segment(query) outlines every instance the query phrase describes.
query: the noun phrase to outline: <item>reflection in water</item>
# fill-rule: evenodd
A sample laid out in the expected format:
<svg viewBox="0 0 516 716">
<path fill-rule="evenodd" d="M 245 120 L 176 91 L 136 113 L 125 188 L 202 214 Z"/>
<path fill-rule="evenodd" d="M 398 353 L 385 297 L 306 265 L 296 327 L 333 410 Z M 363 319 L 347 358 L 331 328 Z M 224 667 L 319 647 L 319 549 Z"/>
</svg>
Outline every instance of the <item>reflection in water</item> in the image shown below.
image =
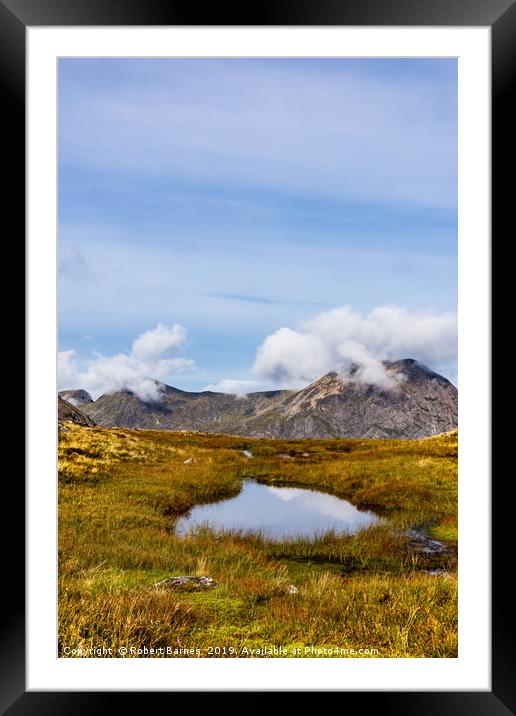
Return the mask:
<svg viewBox="0 0 516 716">
<path fill-rule="evenodd" d="M 178 521 L 177 532 L 183 534 L 200 525 L 207 525 L 216 529 L 229 529 L 260 530 L 272 537 L 312 536 L 331 530 L 342 533 L 354 533 L 377 522 L 379 518 L 371 512 L 359 510 L 349 502 L 331 495 L 307 489 L 261 485 L 252 481 L 244 481 L 241 492 L 237 497 L 221 502 L 193 507 L 189 514 Z"/>
</svg>

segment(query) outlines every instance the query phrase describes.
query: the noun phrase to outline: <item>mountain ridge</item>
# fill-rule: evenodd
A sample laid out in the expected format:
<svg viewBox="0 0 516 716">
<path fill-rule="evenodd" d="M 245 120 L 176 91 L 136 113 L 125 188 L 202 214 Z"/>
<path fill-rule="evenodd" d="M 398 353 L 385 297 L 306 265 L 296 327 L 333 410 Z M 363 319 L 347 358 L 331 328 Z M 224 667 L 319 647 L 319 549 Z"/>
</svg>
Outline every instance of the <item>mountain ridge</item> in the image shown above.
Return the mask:
<svg viewBox="0 0 516 716">
<path fill-rule="evenodd" d="M 301 390 L 280 390 L 248 393 L 245 397 L 211 391 L 187 392 L 163 384 L 159 402 L 145 402 L 128 390 L 102 395 L 95 402 L 81 401 L 80 409 L 99 425 L 113 427 L 172 430 L 186 430 L 247 436 L 291 439 L 348 437 L 367 438 L 421 438 L 457 429 L 457 390 L 450 381 L 413 359 L 402 359 L 397 361 L 383 361 L 393 387 L 385 388 L 353 379 L 354 370 L 347 378 L 331 371 Z M 75 397 L 80 391 L 61 391 Z"/>
</svg>

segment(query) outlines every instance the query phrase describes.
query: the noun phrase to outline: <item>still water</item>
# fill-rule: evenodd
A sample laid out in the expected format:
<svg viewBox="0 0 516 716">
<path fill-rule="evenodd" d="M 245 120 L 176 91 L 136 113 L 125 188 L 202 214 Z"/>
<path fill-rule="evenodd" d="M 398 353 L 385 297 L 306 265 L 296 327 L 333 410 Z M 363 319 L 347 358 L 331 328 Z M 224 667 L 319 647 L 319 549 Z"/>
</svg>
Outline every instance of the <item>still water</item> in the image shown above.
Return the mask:
<svg viewBox="0 0 516 716">
<path fill-rule="evenodd" d="M 208 526 L 218 530 L 226 530 L 235 529 L 261 531 L 269 537 L 278 538 L 309 537 L 331 530 L 341 533 L 353 534 L 379 521 L 378 517 L 372 512 L 359 510 L 348 501 L 322 492 L 294 487 L 279 487 L 260 484 L 247 479 L 242 485 L 242 489 L 238 496 L 213 504 L 194 506 L 188 514 L 178 520 L 176 532 L 183 535 L 200 526 Z"/>
</svg>

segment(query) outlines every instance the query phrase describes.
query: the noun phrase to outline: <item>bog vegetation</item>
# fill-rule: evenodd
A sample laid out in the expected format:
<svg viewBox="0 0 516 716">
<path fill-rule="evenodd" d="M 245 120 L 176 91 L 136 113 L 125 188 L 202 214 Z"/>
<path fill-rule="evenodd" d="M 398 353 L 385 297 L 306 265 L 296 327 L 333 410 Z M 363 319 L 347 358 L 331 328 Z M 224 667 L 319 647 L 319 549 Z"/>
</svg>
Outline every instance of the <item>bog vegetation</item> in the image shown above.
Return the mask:
<svg viewBox="0 0 516 716">
<path fill-rule="evenodd" d="M 118 648 L 134 647 L 133 656 L 145 655 L 149 649 L 178 650 L 192 650 L 191 656 L 246 656 L 255 648 L 282 646 L 288 655 L 304 655 L 304 648 L 349 650 L 346 655 L 369 657 L 457 657 L 457 587 L 456 566 L 457 520 L 457 432 L 420 440 L 386 441 L 340 439 L 287 441 L 189 433 L 82 427 L 68 424 L 59 441 L 59 655 L 92 655 L 91 649 L 119 657 Z M 274 540 L 258 533 L 200 530 L 186 537 L 175 536 L 176 519 L 194 505 L 237 495 L 245 477 L 272 484 L 310 486 L 347 499 L 360 508 L 373 508 L 387 520 L 353 536 L 329 533 L 312 539 Z M 151 586 L 174 575 L 210 575 L 219 585 L 206 592 L 179 592 Z M 415 528 L 445 543 L 448 549 L 439 555 L 415 551 L 406 531 Z M 241 451 L 252 450 L 252 461 Z"/>
</svg>

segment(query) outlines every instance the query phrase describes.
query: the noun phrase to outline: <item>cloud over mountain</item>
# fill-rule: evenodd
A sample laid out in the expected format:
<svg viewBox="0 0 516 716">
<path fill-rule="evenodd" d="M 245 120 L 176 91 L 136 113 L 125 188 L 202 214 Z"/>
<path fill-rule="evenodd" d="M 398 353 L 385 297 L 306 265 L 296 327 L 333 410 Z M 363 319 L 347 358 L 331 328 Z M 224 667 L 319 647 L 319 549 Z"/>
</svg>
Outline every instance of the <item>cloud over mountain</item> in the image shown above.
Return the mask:
<svg viewBox="0 0 516 716">
<path fill-rule="evenodd" d="M 94 359 L 90 360 L 84 369 L 79 368 L 74 350 L 58 352 L 58 388 L 63 389 L 80 387 L 90 392 L 95 399 L 101 394 L 114 392 L 124 389 L 130 390 L 143 400 L 160 400 L 160 391 L 158 381 L 163 381 L 172 375 L 190 370 L 194 367 L 194 361 L 183 357 L 171 357 L 170 353 L 187 345 L 187 330 L 178 323 L 169 327 L 160 323 L 154 329 L 146 331 L 136 338 L 129 353 L 121 353 L 111 356 L 105 356 L 96 352 Z"/>
<path fill-rule="evenodd" d="M 395 360 L 402 356 L 414 358 L 438 371 L 454 362 L 457 354 L 457 316 L 451 313 L 436 314 L 410 311 L 405 308 L 394 306 L 379 307 L 364 315 L 346 305 L 319 314 L 301 323 L 296 329 L 284 326 L 267 336 L 257 349 L 250 376 L 239 379 L 227 378 L 205 386 L 205 390 L 243 395 L 259 390 L 273 390 L 279 388 L 301 388 L 332 370 L 352 381 L 388 388 L 394 385 L 396 378 L 384 365 L 384 360 Z M 75 350 L 61 351 L 58 356 L 58 389 L 83 388 L 95 397 L 125 389 L 130 390 L 143 400 L 160 400 L 160 381 L 169 381 L 174 375 L 191 371 L 195 366 L 194 360 L 177 356 L 177 352 L 188 344 L 188 332 L 180 323 L 169 326 L 161 324 L 139 335 L 134 341 L 130 352 L 107 356 L 97 353 L 84 367 L 79 366 Z"/>
<path fill-rule="evenodd" d="M 457 353 L 457 316 L 450 313 L 436 315 L 409 311 L 405 308 L 390 306 L 376 308 L 365 316 L 346 305 L 320 314 L 310 320 L 303 322 L 299 330 L 283 327 L 267 337 L 258 348 L 252 371 L 259 380 L 269 380 L 279 384 L 305 384 L 330 371 L 335 371 L 348 376 L 352 364 L 358 365 L 358 370 L 354 375 L 355 380 L 389 388 L 393 378 L 387 374 L 381 360 L 409 356 L 437 368 L 453 360 Z"/>
<path fill-rule="evenodd" d="M 242 396 L 246 395 L 251 392 L 259 391 L 264 387 L 260 382 L 252 380 L 240 379 L 224 379 L 215 384 L 209 384 L 205 386 L 204 390 L 214 392 L 219 392 Z"/>
</svg>

